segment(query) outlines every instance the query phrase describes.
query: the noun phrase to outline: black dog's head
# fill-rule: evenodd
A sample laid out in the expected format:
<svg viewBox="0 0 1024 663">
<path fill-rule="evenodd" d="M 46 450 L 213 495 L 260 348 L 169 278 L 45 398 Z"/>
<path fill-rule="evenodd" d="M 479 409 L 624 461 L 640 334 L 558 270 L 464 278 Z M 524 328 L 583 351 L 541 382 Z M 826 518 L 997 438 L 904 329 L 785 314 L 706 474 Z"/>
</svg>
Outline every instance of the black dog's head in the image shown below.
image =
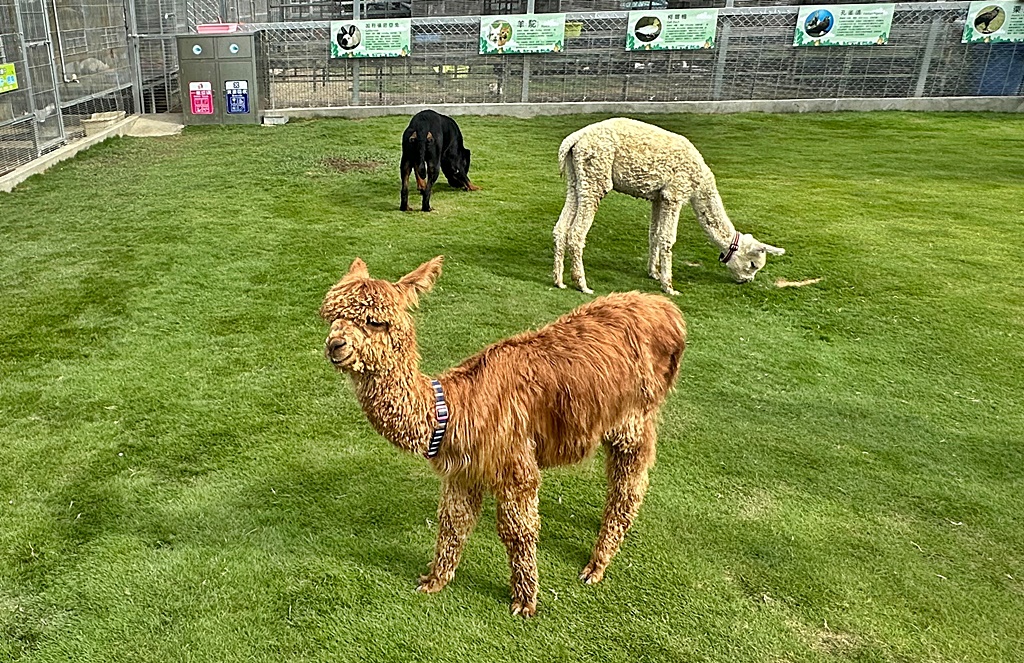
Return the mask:
<svg viewBox="0 0 1024 663">
<path fill-rule="evenodd" d="M 468 186 L 470 181 L 468 174 L 470 166 L 471 157 L 470 150 L 463 147 L 459 149 L 453 154 L 449 156 L 448 163 L 442 162 L 442 168 L 448 177 L 452 186 L 459 187 L 463 187 Z"/>
</svg>

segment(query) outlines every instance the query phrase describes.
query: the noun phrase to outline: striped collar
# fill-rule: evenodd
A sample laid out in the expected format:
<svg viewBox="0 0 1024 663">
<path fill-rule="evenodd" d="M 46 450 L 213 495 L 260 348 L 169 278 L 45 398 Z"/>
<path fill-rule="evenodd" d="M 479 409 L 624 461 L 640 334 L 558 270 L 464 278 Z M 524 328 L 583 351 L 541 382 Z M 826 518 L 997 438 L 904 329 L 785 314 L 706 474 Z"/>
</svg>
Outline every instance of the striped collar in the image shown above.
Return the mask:
<svg viewBox="0 0 1024 663">
<path fill-rule="evenodd" d="M 740 234 L 737 230 L 735 233 L 731 243 L 729 246 L 728 251 L 721 254 L 719 259 L 723 264 L 728 262 L 736 252 L 738 250 L 740 238 Z"/>
<path fill-rule="evenodd" d="M 435 401 L 434 406 L 438 424 L 432 433 L 426 454 L 426 458 L 432 459 L 438 455 L 441 443 L 446 431 L 449 417 L 449 411 L 445 400 L 443 387 L 439 381 L 435 379 L 431 381 L 434 393 L 434 397 Z"/>
</svg>

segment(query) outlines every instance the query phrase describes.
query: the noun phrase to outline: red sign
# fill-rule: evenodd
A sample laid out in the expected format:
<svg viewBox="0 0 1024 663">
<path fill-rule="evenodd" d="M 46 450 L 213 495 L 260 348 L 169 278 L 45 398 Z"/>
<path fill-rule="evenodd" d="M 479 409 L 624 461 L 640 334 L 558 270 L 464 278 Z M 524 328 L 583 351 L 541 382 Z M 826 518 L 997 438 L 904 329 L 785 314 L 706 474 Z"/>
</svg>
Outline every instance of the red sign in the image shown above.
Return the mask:
<svg viewBox="0 0 1024 663">
<path fill-rule="evenodd" d="M 215 23 L 211 24 L 201 24 L 196 26 L 196 32 L 200 34 L 213 33 L 230 33 L 239 31 L 240 26 L 236 23 Z"/>
<path fill-rule="evenodd" d="M 214 106 L 212 84 L 211 82 L 189 82 L 189 89 L 190 107 L 192 115 L 205 115 L 214 113 Z"/>
</svg>

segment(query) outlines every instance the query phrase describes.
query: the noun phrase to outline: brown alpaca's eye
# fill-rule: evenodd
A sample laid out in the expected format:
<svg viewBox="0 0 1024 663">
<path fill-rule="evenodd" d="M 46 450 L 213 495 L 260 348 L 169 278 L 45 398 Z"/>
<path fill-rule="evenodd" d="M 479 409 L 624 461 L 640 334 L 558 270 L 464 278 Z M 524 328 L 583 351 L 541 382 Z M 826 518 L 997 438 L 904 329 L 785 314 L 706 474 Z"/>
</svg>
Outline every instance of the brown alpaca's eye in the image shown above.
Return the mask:
<svg viewBox="0 0 1024 663">
<path fill-rule="evenodd" d="M 388 327 L 388 323 L 386 322 L 377 321 L 372 319 L 367 319 L 366 323 L 369 328 L 375 331 L 385 331 Z"/>
</svg>

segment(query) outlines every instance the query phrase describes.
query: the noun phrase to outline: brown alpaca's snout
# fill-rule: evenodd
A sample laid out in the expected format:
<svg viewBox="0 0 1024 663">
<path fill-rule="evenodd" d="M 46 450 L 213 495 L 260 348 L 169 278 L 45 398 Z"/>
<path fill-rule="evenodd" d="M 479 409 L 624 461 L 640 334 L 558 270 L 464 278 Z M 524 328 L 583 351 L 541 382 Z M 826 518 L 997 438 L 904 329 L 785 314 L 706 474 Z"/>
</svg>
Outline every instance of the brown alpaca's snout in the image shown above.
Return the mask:
<svg viewBox="0 0 1024 663">
<path fill-rule="evenodd" d="M 351 361 L 353 353 L 351 349 L 342 337 L 328 337 L 325 350 L 326 357 L 337 366 L 343 366 Z"/>
</svg>

